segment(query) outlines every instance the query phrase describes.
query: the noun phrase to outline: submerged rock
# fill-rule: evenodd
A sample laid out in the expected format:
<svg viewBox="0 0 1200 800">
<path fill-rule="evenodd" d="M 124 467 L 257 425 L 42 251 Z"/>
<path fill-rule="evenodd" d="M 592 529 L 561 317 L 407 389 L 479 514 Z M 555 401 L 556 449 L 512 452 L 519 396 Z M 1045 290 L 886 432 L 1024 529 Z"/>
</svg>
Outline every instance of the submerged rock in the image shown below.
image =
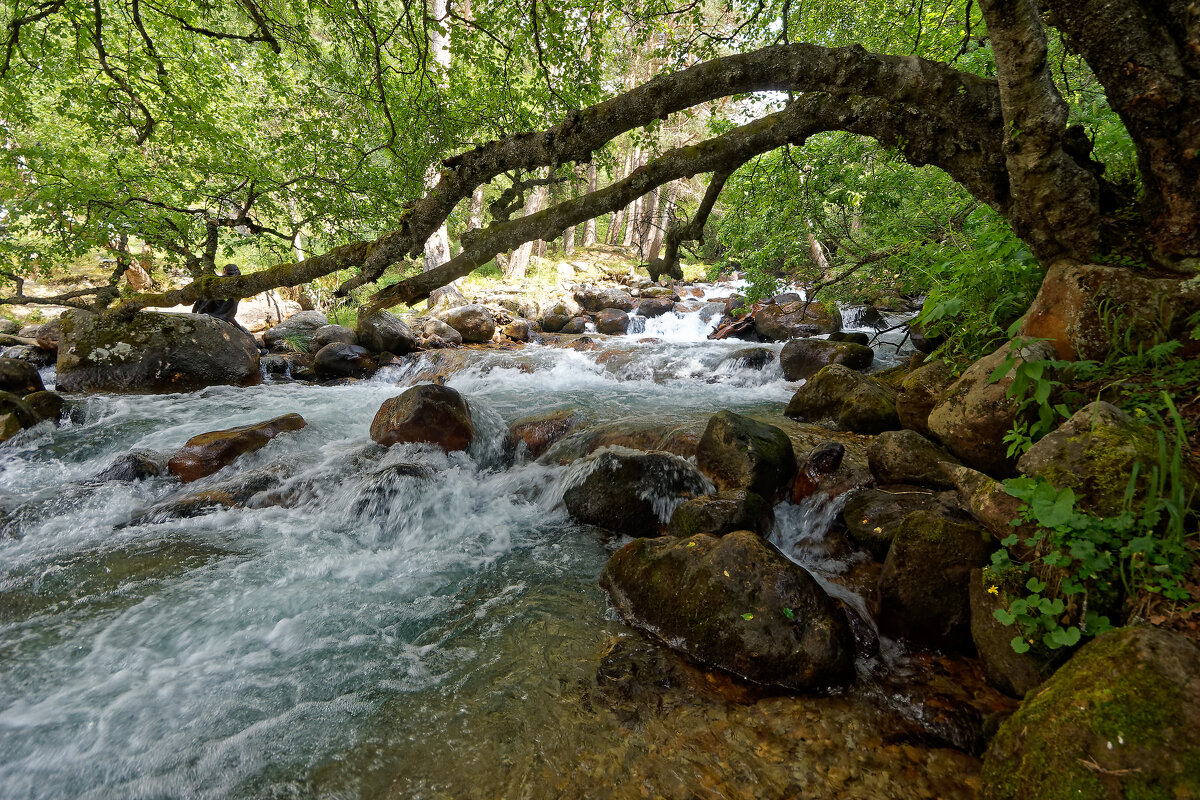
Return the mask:
<svg viewBox="0 0 1200 800">
<path fill-rule="evenodd" d="M 66 402 L 62 395 L 52 391 L 38 391 L 27 395 L 22 399 L 39 418 L 57 423 L 60 421 Z"/>
<path fill-rule="evenodd" d="M 198 488 L 192 488 L 168 498 L 133 518 L 129 524 L 157 523 L 176 518 L 190 518 L 202 515 L 218 508 L 236 508 L 251 505 L 256 497 L 277 488 L 292 471 L 290 467 L 282 464 L 275 464 L 237 475 L 225 480 Z"/>
<path fill-rule="evenodd" d="M 700 440 L 696 454 L 697 467 L 721 489 L 749 489 L 773 504 L 787 498 L 797 471 L 795 456 L 788 435 L 779 428 L 724 409 L 711 418 Z"/>
<path fill-rule="evenodd" d="M 703 496 L 684 501 L 675 510 L 671 517 L 667 531 L 670 536 L 687 537 L 699 533 L 705 533 L 720 536 L 740 530 L 749 530 L 764 536 L 769 534 L 774 523 L 774 513 L 772 507 L 760 495 L 745 489 L 729 489 L 712 496 Z"/>
<path fill-rule="evenodd" d="M 851 342 L 841 342 L 807 338 L 789 341 L 780 351 L 779 358 L 785 377 L 788 381 L 796 381 L 810 377 L 823 367 L 832 364 L 840 364 L 852 369 L 861 370 L 869 367 L 874 358 L 874 351 L 869 347 Z"/>
<path fill-rule="evenodd" d="M 787 416 L 813 422 L 829 419 L 839 428 L 860 433 L 876 433 L 900 428 L 895 405 L 895 392 L 884 384 L 841 365 L 833 364 L 823 368 L 808 380 L 794 395 L 785 412 Z"/>
<path fill-rule="evenodd" d="M 515 448 L 519 442 L 524 445 L 526 454 L 530 459 L 535 459 L 542 455 L 551 445 L 584 423 L 586 417 L 575 409 L 567 409 L 521 419 L 513 422 L 509 427 L 509 439 Z"/>
<path fill-rule="evenodd" d="M 571 517 L 578 522 L 594 525 L 614 532 L 635 536 L 656 536 L 660 524 L 666 522 L 681 499 L 710 491 L 708 481 L 687 461 L 670 453 L 654 451 L 644 452 L 610 446 L 576 463 L 576 468 L 587 475 L 564 493 L 564 503 Z"/>
<path fill-rule="evenodd" d="M 434 444 L 448 452 L 468 449 L 475 433 L 467 401 L 454 389 L 434 384 L 413 386 L 401 394 L 384 402 L 371 423 L 370 434 L 373 440 L 386 446 L 402 443 L 423 442 Z"/>
<path fill-rule="evenodd" d="M 139 312 L 123 323 L 81 311 L 70 311 L 62 316 L 62 336 L 57 369 L 57 389 L 68 392 L 157 393 L 194 391 L 212 385 L 254 385 L 262 381 L 255 341 L 229 324 L 204 315 Z"/>
<path fill-rule="evenodd" d="M 750 681 L 797 690 L 813 690 L 848 684 L 854 681 L 854 642 L 844 615 L 807 571 L 787 560 L 777 549 L 752 532 L 740 530 L 719 538 L 703 534 L 685 538 L 636 539 L 615 553 L 604 568 L 600 581 L 624 619 L 703 663 L 723 669 Z"/>
<path fill-rule="evenodd" d="M 230 464 L 241 455 L 260 449 L 280 433 L 295 431 L 305 427 L 306 423 L 301 415 L 293 413 L 284 415 L 259 423 L 201 434 L 193 437 L 169 459 L 167 466 L 170 472 L 185 482 L 191 482 L 212 474 Z"/>
<path fill-rule="evenodd" d="M 767 347 L 749 347 L 735 351 L 722 360 L 721 366 L 728 365 L 747 369 L 762 370 L 777 359 L 773 350 Z"/>
<path fill-rule="evenodd" d="M 131 482 L 148 478 L 161 476 L 167 473 L 166 456 L 152 451 L 135 449 L 117 458 L 107 467 L 90 478 L 90 482 L 106 482 L 110 481 Z"/>
<path fill-rule="evenodd" d="M 1057 800 L 1061 798 L 1087 798 L 1091 800 L 1125 800 L 1129 798 L 1200 798 L 1200 648 L 1181 635 L 1152 627 L 1131 627 L 1106 633 L 1083 647 L 1013 714 L 999 729 L 983 757 L 983 800 Z"/>
</svg>

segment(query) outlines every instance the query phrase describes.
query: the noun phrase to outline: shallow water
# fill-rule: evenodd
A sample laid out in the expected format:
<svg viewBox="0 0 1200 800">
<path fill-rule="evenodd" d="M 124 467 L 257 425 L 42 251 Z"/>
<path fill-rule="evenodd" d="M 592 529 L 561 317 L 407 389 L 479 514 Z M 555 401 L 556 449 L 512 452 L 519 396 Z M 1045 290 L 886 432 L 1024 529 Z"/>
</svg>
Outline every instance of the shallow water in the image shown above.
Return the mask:
<svg viewBox="0 0 1200 800">
<path fill-rule="evenodd" d="M 377 447 L 366 433 L 377 408 L 420 374 L 427 362 L 386 369 L 372 380 L 336 387 L 278 384 L 152 397 L 94 396 L 74 399 L 70 423 L 29 430 L 0 451 L 0 796 L 5 798 L 328 797 L 784 796 L 810 779 L 841 792 L 831 766 L 898 746 L 880 731 L 906 729 L 866 698 L 749 699 L 660 655 L 613 617 L 595 580 L 617 541 L 569 521 L 560 500 L 570 467 L 506 460 L 503 443 L 507 422 L 541 412 L 579 407 L 594 421 L 700 425 L 716 410 L 777 411 L 794 390 L 774 365 L 757 372 L 731 358 L 746 342 L 705 342 L 708 323 L 669 314 L 638 335 L 614 338 L 591 352 L 533 346 L 512 352 L 475 351 L 447 383 L 469 398 L 478 436 L 469 452 L 447 455 L 422 446 Z M 144 517 L 145 510 L 180 491 L 172 479 L 97 484 L 88 478 L 134 447 L 168 454 L 194 435 L 293 412 L 309 422 L 196 486 L 275 464 L 292 499 L 286 506 L 216 510 L 198 517 Z M 774 541 L 826 579 L 847 566 L 804 544 L 821 533 L 820 513 L 784 506 Z M 608 691 L 602 670 L 626 674 L 647 657 L 662 692 L 650 698 Z M 950 776 L 971 770 L 935 747 L 906 758 L 934 776 L 943 760 Z M 905 775 L 875 766 L 874 793 L 844 796 L 905 796 Z M 812 714 L 822 747 L 787 741 L 788 731 Z M 432 477 L 386 469 L 401 464 L 424 464 Z M 616 644 L 637 657 L 605 656 Z M 718 719 L 722 749 L 711 751 Z"/>
</svg>

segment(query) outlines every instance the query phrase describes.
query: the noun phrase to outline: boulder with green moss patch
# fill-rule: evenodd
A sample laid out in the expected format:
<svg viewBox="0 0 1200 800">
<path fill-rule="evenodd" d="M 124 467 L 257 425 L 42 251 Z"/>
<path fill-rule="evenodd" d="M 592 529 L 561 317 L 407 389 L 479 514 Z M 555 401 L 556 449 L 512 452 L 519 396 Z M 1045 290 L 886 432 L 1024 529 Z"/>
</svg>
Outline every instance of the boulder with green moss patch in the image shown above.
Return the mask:
<svg viewBox="0 0 1200 800">
<path fill-rule="evenodd" d="M 788 341 L 779 353 L 779 361 L 785 377 L 789 381 L 798 381 L 809 377 L 825 366 L 831 364 L 840 364 L 853 369 L 864 369 L 871 365 L 874 358 L 874 351 L 869 347 L 859 343 L 807 338 Z"/>
<path fill-rule="evenodd" d="M 1057 429 L 1034 444 L 1018 461 L 1018 469 L 1026 475 L 1043 477 L 1057 488 L 1071 487 L 1079 498 L 1080 507 L 1103 516 L 1111 516 L 1121 512 L 1126 491 L 1136 465 L 1140 474 L 1134 498 L 1140 500 L 1146 496 L 1151 468 L 1163 469 L 1157 441 L 1151 428 L 1138 422 L 1113 405 L 1101 400 L 1085 406 Z M 1194 496 L 1197 488 L 1196 476 L 1184 464 L 1181 476 L 1187 493 Z"/>
<path fill-rule="evenodd" d="M 900 383 L 896 404 L 898 416 L 902 425 L 927 437 L 932 437 L 928 424 L 928 418 L 942 394 L 954 381 L 946 361 L 938 360 L 919 367 L 906 375 Z"/>
<path fill-rule="evenodd" d="M 983 800 L 1177 800 L 1200 797 L 1200 648 L 1179 634 L 1151 627 L 1132 627 L 1106 633 L 1081 649 L 1000 727 L 983 759 Z"/>
<path fill-rule="evenodd" d="M 1042 682 L 1049 673 L 1047 665 L 1031 650 L 1021 653 L 1015 652 L 1011 643 L 1018 630 L 1013 626 L 1005 625 L 996 618 L 994 612 L 1007 609 L 1014 595 L 1021 592 L 1023 573 L 1013 570 L 1008 571 L 1021 578 L 1014 587 L 1011 578 L 998 576 L 989 570 L 973 570 L 970 581 L 971 634 L 990 684 L 1015 697 L 1021 697 Z"/>
<path fill-rule="evenodd" d="M 674 536 L 689 536 L 699 533 L 708 533 L 719 536 L 739 530 L 749 530 L 765 536 L 770 532 L 774 522 L 774 512 L 770 505 L 760 495 L 745 489 L 730 489 L 714 495 L 693 498 L 682 503 L 675 510 L 669 522 L 668 533 Z"/>
<path fill-rule="evenodd" d="M 791 442 L 786 433 L 778 427 L 723 409 L 710 419 L 698 445 L 695 458 L 699 469 L 715 483 L 719 489 L 748 489 L 758 494 L 771 503 L 779 502 L 787 497 L 797 472 L 797 465 Z"/>
<path fill-rule="evenodd" d="M 896 396 L 893 390 L 882 383 L 842 365 L 832 364 L 821 369 L 796 391 L 785 412 L 786 416 L 812 422 L 829 420 L 840 429 L 872 434 L 900 428 L 895 403 Z"/>
</svg>

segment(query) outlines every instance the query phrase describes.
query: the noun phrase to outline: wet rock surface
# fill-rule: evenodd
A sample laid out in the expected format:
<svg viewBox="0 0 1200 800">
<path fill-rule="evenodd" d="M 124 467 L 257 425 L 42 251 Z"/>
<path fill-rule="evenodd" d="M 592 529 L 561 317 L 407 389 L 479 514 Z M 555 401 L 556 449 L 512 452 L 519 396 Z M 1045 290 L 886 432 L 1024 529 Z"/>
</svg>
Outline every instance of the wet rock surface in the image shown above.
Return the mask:
<svg viewBox="0 0 1200 800">
<path fill-rule="evenodd" d="M 699 533 L 707 533 L 718 536 L 740 530 L 747 530 L 766 536 L 774 523 L 774 513 L 771 506 L 760 495 L 745 489 L 729 489 L 713 495 L 686 500 L 677 507 L 671 517 L 667 531 L 671 536 L 686 537 Z"/>
<path fill-rule="evenodd" d="M 839 364 L 852 369 L 861 370 L 869 367 L 874 359 L 874 353 L 871 348 L 862 344 L 810 338 L 788 341 L 778 355 L 786 380 L 796 381 L 808 378 L 824 367 L 830 364 Z"/>
<path fill-rule="evenodd" d="M 771 341 L 786 341 L 822 333 L 830 333 L 840 330 L 842 326 L 841 314 L 836 307 L 830 308 L 820 303 L 807 303 L 797 300 L 778 304 L 768 304 L 755 311 L 753 320 L 754 330 L 764 339 Z"/>
<path fill-rule="evenodd" d="M 859 546 L 871 553 L 877 561 L 884 561 L 893 539 L 903 520 L 913 511 L 926 510 L 939 514 L 954 514 L 957 508 L 953 494 L 908 485 L 890 485 L 862 489 L 849 496 L 842 511 L 842 517 L 849 536 Z"/>
<path fill-rule="evenodd" d="M 463 342 L 468 343 L 490 342 L 495 334 L 496 322 L 491 313 L 484 305 L 474 304 L 451 309 L 444 314 L 444 321 L 461 335 Z"/>
<path fill-rule="evenodd" d="M 437 385 L 419 385 L 385 401 L 370 424 L 370 435 L 373 440 L 386 446 L 411 442 L 425 442 L 433 444 L 448 452 L 467 449 L 474 439 L 475 431 L 467 401 L 454 389 Z"/>
<path fill-rule="evenodd" d="M 368 349 L 357 345 L 340 342 L 334 342 L 324 346 L 315 355 L 313 368 L 320 379 L 359 378 L 369 377 L 378 367 L 376 360 Z"/>
<path fill-rule="evenodd" d="M 181 449 L 175 452 L 167 462 L 168 471 L 185 482 L 191 482 L 212 474 L 230 464 L 240 456 L 264 447 L 272 439 L 282 433 L 295 431 L 305 427 L 306 423 L 302 416 L 293 413 L 281 416 L 259 423 L 206 433 L 190 438 Z"/>
<path fill-rule="evenodd" d="M 621 447 L 606 447 L 575 465 L 585 477 L 564 492 L 564 503 L 573 520 L 619 533 L 635 536 L 656 536 L 661 525 L 667 522 L 676 505 L 688 496 L 703 494 L 709 490 L 708 481 L 686 460 L 666 452 L 640 452 Z"/>
<path fill-rule="evenodd" d="M 846 619 L 808 572 L 788 560 L 757 535 L 744 530 L 718 538 L 702 534 L 686 538 L 637 539 L 612 555 L 600 579 L 623 618 L 702 662 L 758 683 L 802 690 L 844 685 L 853 681 L 853 642 Z"/>
<path fill-rule="evenodd" d="M 907 375 L 901 382 L 896 401 L 897 414 L 903 426 L 916 431 L 927 438 L 932 436 L 928 423 L 928 418 L 940 397 L 953 382 L 953 378 L 946 362 L 938 360 L 928 364 L 922 365 Z"/>
<path fill-rule="evenodd" d="M 913 430 L 884 431 L 875 439 L 868 452 L 870 469 L 880 484 L 910 484 L 935 488 L 953 488 L 953 483 L 941 465 L 947 463 L 959 465 L 958 459 Z"/>
<path fill-rule="evenodd" d="M 788 497 L 797 469 L 795 457 L 788 435 L 779 428 L 724 409 L 711 418 L 700 440 L 696 453 L 696 462 L 699 469 L 721 489 L 749 489 L 773 503 Z"/>
<path fill-rule="evenodd" d="M 861 433 L 875 434 L 900 427 L 895 404 L 895 392 L 884 384 L 841 365 L 835 364 L 821 369 L 798 390 L 789 403 L 785 412 L 787 416 L 811 422 L 830 420 L 836 427 Z"/>
<path fill-rule="evenodd" d="M 0 390 L 12 393 L 20 397 L 36 392 L 46 390 L 44 384 L 36 367 L 23 360 L 8 358 L 0 358 Z"/>
</svg>

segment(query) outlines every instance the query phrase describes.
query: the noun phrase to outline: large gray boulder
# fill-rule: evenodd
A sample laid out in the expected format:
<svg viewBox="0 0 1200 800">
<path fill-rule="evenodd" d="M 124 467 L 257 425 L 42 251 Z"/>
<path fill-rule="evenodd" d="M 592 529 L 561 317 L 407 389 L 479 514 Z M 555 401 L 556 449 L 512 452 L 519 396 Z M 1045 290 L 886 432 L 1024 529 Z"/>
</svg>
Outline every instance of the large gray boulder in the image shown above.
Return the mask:
<svg viewBox="0 0 1200 800">
<path fill-rule="evenodd" d="M 194 391 L 212 385 L 253 385 L 261 382 L 257 347 L 252 339 L 229 324 L 205 315 L 139 312 L 123 322 L 81 311 L 63 314 L 57 368 L 57 389 L 68 392 L 162 393 Z"/>
<path fill-rule="evenodd" d="M 807 571 L 791 562 L 754 532 L 738 531 L 719 538 L 703 534 L 687 538 L 635 539 L 612 556 L 602 572 L 601 583 L 624 620 L 705 664 L 719 668 L 754 682 L 797 690 L 820 689 L 854 682 L 854 642 L 845 616 Z"/>
<path fill-rule="evenodd" d="M 403 355 L 415 351 L 418 346 L 418 339 L 409 326 L 397 317 L 385 311 L 380 311 L 358 321 L 357 332 L 359 345 L 377 353 L 387 352 L 396 355 Z"/>
<path fill-rule="evenodd" d="M 474 304 L 451 309 L 444 314 L 445 322 L 460 333 L 464 342 L 471 343 L 482 343 L 491 341 L 495 332 L 496 326 L 495 320 L 491 313 L 485 306 Z"/>
<path fill-rule="evenodd" d="M 624 290 L 613 288 L 600 288 L 589 286 L 576 288 L 574 296 L 584 310 L 595 313 L 608 308 L 613 308 L 628 312 L 634 310 L 634 304 L 632 296 Z"/>
<path fill-rule="evenodd" d="M 370 351 L 361 346 L 339 342 L 333 342 L 324 346 L 316 353 L 313 364 L 313 368 L 319 378 L 326 380 L 349 378 L 359 379 L 369 377 L 379 366 Z"/>
<path fill-rule="evenodd" d="M 806 305 L 803 301 L 797 300 L 778 304 L 768 304 L 759 309 L 754 315 L 754 329 L 764 340 L 783 341 L 824 333 L 832 333 L 841 329 L 843 321 L 839 310 L 834 306 L 828 307 L 821 303 L 815 302 Z"/>
<path fill-rule="evenodd" d="M 291 347 L 293 349 L 310 352 L 313 338 L 319 329 L 330 324 L 325 315 L 317 311 L 300 311 L 262 334 L 264 344 L 268 349 L 275 350 Z"/>
</svg>

